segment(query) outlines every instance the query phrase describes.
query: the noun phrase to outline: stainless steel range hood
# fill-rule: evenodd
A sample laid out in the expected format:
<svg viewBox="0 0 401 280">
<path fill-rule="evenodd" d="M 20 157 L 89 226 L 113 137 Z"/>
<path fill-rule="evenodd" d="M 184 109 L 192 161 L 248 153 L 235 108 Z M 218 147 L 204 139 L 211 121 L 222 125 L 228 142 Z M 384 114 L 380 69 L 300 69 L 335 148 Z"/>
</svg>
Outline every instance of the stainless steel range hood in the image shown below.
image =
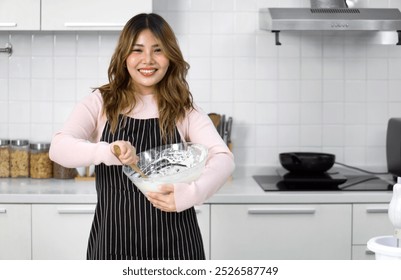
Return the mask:
<svg viewBox="0 0 401 280">
<path fill-rule="evenodd" d="M 311 8 L 264 8 L 259 10 L 259 24 L 261 29 L 268 30 L 276 33 L 276 45 L 280 45 L 279 38 L 279 32 L 286 30 L 342 30 L 365 31 L 398 31 L 398 41 L 397 45 L 400 45 L 401 19 L 401 13 L 399 9 L 389 8 L 349 8 L 345 3 L 345 6 L 338 6 L 334 5 L 321 7 L 311 0 Z M 334 0 L 326 0 L 326 4 Z"/>
</svg>

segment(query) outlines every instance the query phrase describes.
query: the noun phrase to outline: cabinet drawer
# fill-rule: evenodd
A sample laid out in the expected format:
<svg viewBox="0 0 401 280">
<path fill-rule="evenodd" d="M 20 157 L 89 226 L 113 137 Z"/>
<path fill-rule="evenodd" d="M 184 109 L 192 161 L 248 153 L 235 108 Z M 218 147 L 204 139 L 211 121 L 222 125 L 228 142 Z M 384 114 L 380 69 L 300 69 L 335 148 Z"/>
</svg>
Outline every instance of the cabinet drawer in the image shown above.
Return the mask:
<svg viewBox="0 0 401 280">
<path fill-rule="evenodd" d="M 31 205 L 26 205 L 0 204 L 0 259 L 5 260 L 22 260 L 31 259 Z"/>
<path fill-rule="evenodd" d="M 351 205 L 294 205 L 211 205 L 211 259 L 351 259 Z"/>
<path fill-rule="evenodd" d="M 388 217 L 388 204 L 353 204 L 353 245 L 366 245 L 369 239 L 376 236 L 389 235 L 393 235 L 393 227 Z"/>
<path fill-rule="evenodd" d="M 32 205 L 32 253 L 33 259 L 47 260 L 48 259 L 61 259 L 65 260 L 74 259 L 85 259 L 86 255 L 87 245 L 91 226 L 95 210 L 95 205 L 60 205 Z"/>
</svg>

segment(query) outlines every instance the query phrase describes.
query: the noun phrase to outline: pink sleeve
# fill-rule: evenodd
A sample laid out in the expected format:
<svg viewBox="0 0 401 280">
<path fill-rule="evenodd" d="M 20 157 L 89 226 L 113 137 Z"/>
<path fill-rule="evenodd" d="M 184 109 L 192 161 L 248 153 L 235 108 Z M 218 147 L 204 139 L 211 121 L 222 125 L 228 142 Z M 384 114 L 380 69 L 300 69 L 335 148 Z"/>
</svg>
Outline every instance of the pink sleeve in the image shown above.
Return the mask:
<svg viewBox="0 0 401 280">
<path fill-rule="evenodd" d="M 79 103 L 76 106 L 61 130 L 56 133 L 52 140 L 49 155 L 52 160 L 66 167 L 72 168 L 102 163 L 109 165 L 119 164 L 117 159 L 110 150 L 109 143 L 99 141 L 102 132 L 105 125 L 105 119 L 102 115 L 102 98 L 99 92 L 97 91 L 88 96 Z"/>
<path fill-rule="evenodd" d="M 234 161 L 234 157 L 218 133 L 208 115 L 198 109 L 192 111 L 184 121 L 178 125 L 180 132 L 186 141 L 202 144 L 208 147 L 209 151 L 205 168 L 199 179 L 189 184 L 185 183 L 181 183 L 175 184 L 175 196 L 176 208 L 178 212 L 185 210 L 195 205 L 201 205 L 221 187 L 222 187 L 232 173 L 235 167 Z"/>
</svg>

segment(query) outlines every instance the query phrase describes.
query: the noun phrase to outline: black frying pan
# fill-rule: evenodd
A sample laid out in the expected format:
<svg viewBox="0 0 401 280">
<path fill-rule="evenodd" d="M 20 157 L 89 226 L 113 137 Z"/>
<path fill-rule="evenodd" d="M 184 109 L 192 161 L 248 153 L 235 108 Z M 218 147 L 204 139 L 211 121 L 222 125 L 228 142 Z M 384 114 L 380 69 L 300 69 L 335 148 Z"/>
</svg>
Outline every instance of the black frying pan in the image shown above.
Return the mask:
<svg viewBox="0 0 401 280">
<path fill-rule="evenodd" d="M 291 152 L 287 153 L 280 153 L 279 157 L 281 165 L 286 169 L 291 172 L 298 173 L 322 173 L 328 170 L 334 165 L 335 161 L 335 155 L 326 153 L 304 152 Z"/>
</svg>

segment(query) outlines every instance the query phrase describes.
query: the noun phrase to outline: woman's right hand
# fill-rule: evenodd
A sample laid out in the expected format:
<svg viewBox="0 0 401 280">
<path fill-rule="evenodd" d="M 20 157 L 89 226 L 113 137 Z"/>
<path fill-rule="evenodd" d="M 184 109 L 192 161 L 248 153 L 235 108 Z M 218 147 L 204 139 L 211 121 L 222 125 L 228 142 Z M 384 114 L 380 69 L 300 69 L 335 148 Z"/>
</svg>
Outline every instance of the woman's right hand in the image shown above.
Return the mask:
<svg viewBox="0 0 401 280">
<path fill-rule="evenodd" d="M 136 154 L 136 147 L 132 146 L 130 142 L 126 141 L 115 141 L 110 144 L 110 148 L 113 154 L 115 154 L 123 164 L 128 165 L 137 163 L 139 159 L 137 155 Z M 121 154 L 117 156 L 114 149 L 115 144 L 116 145 L 120 148 Z"/>
</svg>

